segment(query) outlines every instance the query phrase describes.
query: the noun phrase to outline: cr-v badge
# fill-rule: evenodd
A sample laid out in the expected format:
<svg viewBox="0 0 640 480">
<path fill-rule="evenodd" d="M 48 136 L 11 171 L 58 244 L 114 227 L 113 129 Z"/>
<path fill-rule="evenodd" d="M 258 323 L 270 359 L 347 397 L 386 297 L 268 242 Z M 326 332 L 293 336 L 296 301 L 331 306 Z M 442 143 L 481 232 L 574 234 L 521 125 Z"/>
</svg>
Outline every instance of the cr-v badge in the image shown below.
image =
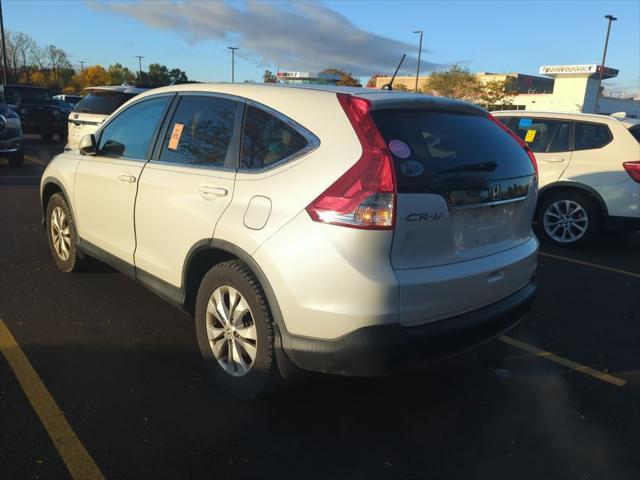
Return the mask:
<svg viewBox="0 0 640 480">
<path fill-rule="evenodd" d="M 442 218 L 444 214 L 439 212 L 434 213 L 414 213 L 410 214 L 406 217 L 406 221 L 433 221 L 438 220 Z"/>
</svg>

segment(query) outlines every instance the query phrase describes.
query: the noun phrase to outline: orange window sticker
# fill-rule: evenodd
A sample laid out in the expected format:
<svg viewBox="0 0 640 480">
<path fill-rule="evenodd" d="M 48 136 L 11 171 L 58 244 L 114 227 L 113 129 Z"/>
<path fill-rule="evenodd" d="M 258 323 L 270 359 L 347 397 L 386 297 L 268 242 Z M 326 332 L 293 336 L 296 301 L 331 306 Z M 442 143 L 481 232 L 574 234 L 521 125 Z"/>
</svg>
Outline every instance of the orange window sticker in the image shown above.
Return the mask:
<svg viewBox="0 0 640 480">
<path fill-rule="evenodd" d="M 184 126 L 183 124 L 177 123 L 174 126 L 169 142 L 168 147 L 168 149 L 175 150 L 177 150 L 179 142 Z"/>
<path fill-rule="evenodd" d="M 528 143 L 533 142 L 535 138 L 536 134 L 536 130 L 532 129 L 528 129 L 524 141 Z"/>
</svg>

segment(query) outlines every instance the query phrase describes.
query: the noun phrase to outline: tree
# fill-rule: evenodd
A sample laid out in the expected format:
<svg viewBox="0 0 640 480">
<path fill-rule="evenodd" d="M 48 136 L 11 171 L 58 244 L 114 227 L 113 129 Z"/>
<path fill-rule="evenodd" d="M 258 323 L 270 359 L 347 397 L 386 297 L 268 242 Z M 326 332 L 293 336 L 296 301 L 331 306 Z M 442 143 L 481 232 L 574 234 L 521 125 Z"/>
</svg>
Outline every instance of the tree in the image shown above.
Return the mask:
<svg viewBox="0 0 640 480">
<path fill-rule="evenodd" d="M 135 80 L 135 76 L 130 70 L 119 63 L 116 63 L 109 66 L 107 70 L 107 84 L 112 85 L 132 84 Z"/>
<path fill-rule="evenodd" d="M 482 88 L 479 96 L 481 103 L 485 108 L 492 109 L 497 105 L 508 105 L 512 103 L 514 92 L 513 93 L 512 81 L 511 83 L 508 78 L 506 81 L 501 81 L 497 80 L 488 82 L 482 85 Z"/>
<path fill-rule="evenodd" d="M 406 85 L 401 83 L 396 83 L 392 85 L 393 90 L 398 91 L 408 91 L 408 89 Z"/>
<path fill-rule="evenodd" d="M 265 83 L 277 83 L 277 77 L 269 70 L 265 70 L 263 76 L 262 76 L 264 84 Z"/>
<path fill-rule="evenodd" d="M 83 81 L 82 84 L 83 87 L 95 86 L 103 86 L 109 84 L 109 75 L 106 69 L 99 65 L 94 65 L 88 67 L 84 69 L 84 74 L 82 78 Z"/>
<path fill-rule="evenodd" d="M 342 78 L 336 84 L 342 86 L 346 86 L 361 87 L 361 84 L 350 72 L 348 73 L 340 69 L 334 68 L 327 68 L 320 73 L 324 73 L 338 75 Z"/>
<path fill-rule="evenodd" d="M 71 64 L 65 51 L 53 45 L 47 45 L 45 48 L 45 54 L 48 61 L 49 69 L 50 67 L 52 73 L 55 87 L 57 90 L 61 90 L 61 74 L 62 70 L 71 69 Z"/>
<path fill-rule="evenodd" d="M 461 99 L 470 101 L 474 101 L 478 99 L 482 91 L 482 85 L 475 75 L 470 72 L 467 68 L 463 68 L 457 65 L 453 65 L 450 69 L 432 73 L 428 81 L 425 86 L 428 93 L 439 96 Z"/>
<path fill-rule="evenodd" d="M 169 77 L 172 83 L 176 84 L 179 83 L 189 83 L 189 80 L 185 72 L 177 68 L 176 68 L 169 70 Z"/>
<path fill-rule="evenodd" d="M 380 73 L 374 73 L 376 74 L 371 75 L 366 85 L 369 88 L 376 88 L 376 80 L 381 77 L 386 76 Z"/>
</svg>

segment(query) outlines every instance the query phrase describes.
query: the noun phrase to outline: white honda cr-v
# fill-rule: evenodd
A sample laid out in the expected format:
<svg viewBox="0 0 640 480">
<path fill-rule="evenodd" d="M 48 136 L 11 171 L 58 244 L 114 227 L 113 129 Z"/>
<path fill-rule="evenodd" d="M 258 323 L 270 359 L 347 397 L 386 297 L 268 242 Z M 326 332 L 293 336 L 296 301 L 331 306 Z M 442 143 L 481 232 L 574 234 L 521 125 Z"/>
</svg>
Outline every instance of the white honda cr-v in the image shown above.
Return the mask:
<svg viewBox="0 0 640 480">
<path fill-rule="evenodd" d="M 347 88 L 299 88 L 282 86 L 194 84 L 157 89 L 138 96 L 116 111 L 95 134 L 83 137 L 77 151 L 68 151 L 54 158 L 42 176 L 41 195 L 48 240 L 55 263 L 66 273 L 78 269 L 86 255 L 107 262 L 195 316 L 198 342 L 205 362 L 217 382 L 233 394 L 245 398 L 257 395 L 276 375 L 301 369 L 347 375 L 376 375 L 468 349 L 505 332 L 522 318 L 534 295 L 537 241 L 530 228 L 538 191 L 535 158 L 522 142 L 482 109 L 463 102 L 412 94 Z"/>
</svg>

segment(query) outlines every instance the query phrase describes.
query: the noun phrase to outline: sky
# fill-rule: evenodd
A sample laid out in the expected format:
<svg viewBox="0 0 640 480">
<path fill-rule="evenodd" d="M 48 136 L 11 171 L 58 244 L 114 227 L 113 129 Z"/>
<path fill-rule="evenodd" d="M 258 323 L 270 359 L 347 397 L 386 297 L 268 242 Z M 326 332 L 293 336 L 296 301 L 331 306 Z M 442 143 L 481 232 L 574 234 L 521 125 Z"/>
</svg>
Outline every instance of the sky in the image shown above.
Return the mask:
<svg viewBox="0 0 640 480">
<path fill-rule="evenodd" d="M 512 72 L 537 74 L 540 65 L 601 63 L 607 23 L 603 16 L 610 13 L 619 19 L 612 26 L 606 65 L 620 70 L 618 77 L 604 82 L 606 92 L 640 95 L 640 0 L 614 1 L 481 1 L 348 1 L 210 1 L 202 0 L 164 1 L 2 0 L 5 29 L 30 34 L 40 45 L 53 44 L 67 51 L 76 69 L 82 59 L 86 65 L 120 63 L 134 70 L 138 69 L 137 55 L 143 55 L 143 71 L 148 63 L 159 63 L 186 71 L 189 78 L 201 81 L 229 81 L 231 76 L 231 56 L 227 46 L 240 47 L 236 54 L 235 81 L 261 81 L 264 70 L 318 71 L 324 68 L 339 67 L 365 79 L 373 73 L 392 73 L 402 54 L 408 54 L 401 73 L 415 74 L 419 36 L 413 31 L 424 30 L 421 72 L 442 68 L 458 63 L 475 72 Z"/>
</svg>

